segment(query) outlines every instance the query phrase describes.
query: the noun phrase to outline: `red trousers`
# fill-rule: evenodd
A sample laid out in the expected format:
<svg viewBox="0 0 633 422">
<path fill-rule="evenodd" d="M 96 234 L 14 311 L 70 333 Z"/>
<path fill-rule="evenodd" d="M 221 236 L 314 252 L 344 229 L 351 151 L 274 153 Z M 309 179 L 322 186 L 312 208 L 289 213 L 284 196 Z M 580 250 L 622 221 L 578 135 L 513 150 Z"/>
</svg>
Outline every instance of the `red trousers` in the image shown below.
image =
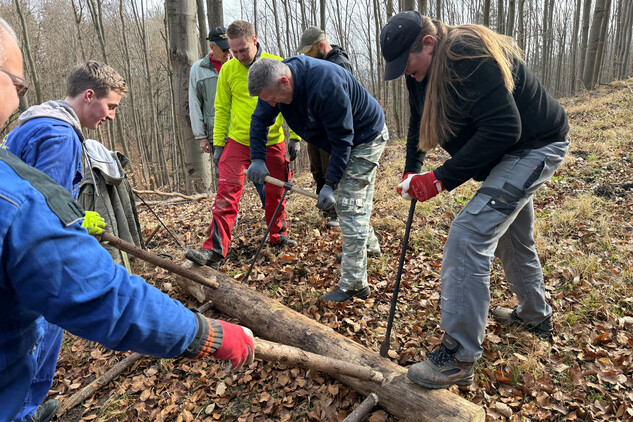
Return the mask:
<svg viewBox="0 0 633 422">
<path fill-rule="evenodd" d="M 251 163 L 250 158 L 250 148 L 229 138 L 219 161 L 218 166 L 219 171 L 218 190 L 212 210 L 213 221 L 210 228 L 210 235 L 203 245 L 203 249 L 211 249 L 225 257 L 227 253 L 231 237 L 231 232 L 237 216 L 239 203 L 243 188 L 245 177 L 243 170 L 248 168 Z M 284 141 L 267 147 L 267 157 L 266 164 L 271 177 L 284 181 L 288 180 L 288 163 L 285 158 L 286 148 Z M 265 221 L 268 226 L 283 194 L 284 189 L 271 184 L 265 183 Z M 284 200 L 270 230 L 270 242 L 274 244 L 280 243 L 280 235 L 286 235 L 285 200 Z"/>
</svg>

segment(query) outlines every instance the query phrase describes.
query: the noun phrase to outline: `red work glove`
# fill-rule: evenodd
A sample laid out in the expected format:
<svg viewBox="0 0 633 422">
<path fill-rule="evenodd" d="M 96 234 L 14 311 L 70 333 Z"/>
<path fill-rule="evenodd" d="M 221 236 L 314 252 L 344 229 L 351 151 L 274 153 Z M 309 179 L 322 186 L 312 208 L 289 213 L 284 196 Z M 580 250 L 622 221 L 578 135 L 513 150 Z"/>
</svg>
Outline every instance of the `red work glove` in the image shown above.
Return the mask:
<svg viewBox="0 0 633 422">
<path fill-rule="evenodd" d="M 433 172 L 427 172 L 418 174 L 412 173 L 406 173 L 397 188 L 397 192 L 405 199 L 415 199 L 421 202 L 425 201 L 435 196 L 444 189 L 442 182 L 436 178 Z"/>
<path fill-rule="evenodd" d="M 222 345 L 212 354 L 217 360 L 230 360 L 230 366 L 226 367 L 227 372 L 233 369 L 238 369 L 244 364 L 251 365 L 254 359 L 254 351 L 253 334 L 250 329 L 220 320 L 215 321 L 222 326 L 223 334 Z"/>
</svg>

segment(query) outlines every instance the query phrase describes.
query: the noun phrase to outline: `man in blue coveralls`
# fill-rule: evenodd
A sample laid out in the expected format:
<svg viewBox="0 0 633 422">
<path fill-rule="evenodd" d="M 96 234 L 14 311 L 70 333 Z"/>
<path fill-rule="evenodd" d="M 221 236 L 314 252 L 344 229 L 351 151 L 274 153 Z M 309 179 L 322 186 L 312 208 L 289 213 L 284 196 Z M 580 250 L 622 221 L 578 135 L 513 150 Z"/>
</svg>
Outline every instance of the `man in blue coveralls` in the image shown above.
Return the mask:
<svg viewBox="0 0 633 422">
<path fill-rule="evenodd" d="M 129 350 L 165 358 L 183 357 L 202 358 L 211 355 L 218 359 L 229 360 L 233 368 L 252 362 L 254 346 L 250 330 L 192 312 L 139 277 L 129 275 L 123 267 L 114 265 L 110 256 L 81 224 L 85 214 L 68 192 L 43 173 L 25 164 L 9 152 L 0 149 L 0 268 L 0 421 L 49 422 L 54 416 L 59 402 L 51 400 L 36 409 L 26 403 L 39 403 L 46 397 L 49 387 L 38 383 L 38 373 L 41 369 L 35 351 L 44 334 L 43 318 L 77 335 L 98 342 L 114 350 Z M 14 31 L 0 18 L 0 106 L 0 128 L 17 106 L 20 98 L 26 91 L 26 83 L 23 78 L 22 59 Z"/>
<path fill-rule="evenodd" d="M 342 247 L 341 274 L 337 288 L 321 297 L 323 301 L 344 302 L 356 297 L 363 299 L 369 296 L 370 292 L 367 279 L 367 246 L 379 243 L 369 222 L 372 209 L 374 185 L 377 168 L 388 138 L 382 110 L 378 103 L 347 70 L 333 63 L 304 56 L 287 58 L 281 62 L 261 58 L 251 66 L 248 76 L 249 95 L 259 97 L 256 109 L 252 116 L 250 132 L 251 146 L 251 165 L 248 170 L 248 178 L 255 182 L 263 182 L 268 172 L 265 165 L 266 155 L 266 132 L 280 112 L 289 125 L 301 138 L 331 154 L 324 185 L 320 192 L 317 207 L 323 210 L 336 206 L 342 234 Z"/>
</svg>

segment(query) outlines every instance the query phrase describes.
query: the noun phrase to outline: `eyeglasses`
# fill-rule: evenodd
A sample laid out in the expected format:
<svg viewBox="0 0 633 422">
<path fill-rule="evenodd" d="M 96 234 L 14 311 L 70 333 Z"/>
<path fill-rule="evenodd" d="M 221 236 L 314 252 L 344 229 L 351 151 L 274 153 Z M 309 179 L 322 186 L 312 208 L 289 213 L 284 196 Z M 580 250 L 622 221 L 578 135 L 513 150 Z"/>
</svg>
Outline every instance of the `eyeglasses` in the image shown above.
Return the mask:
<svg viewBox="0 0 633 422">
<path fill-rule="evenodd" d="M 5 70 L 0 67 L 0 71 L 4 73 L 9 76 L 14 86 L 15 86 L 18 97 L 23 97 L 27 91 L 29 87 L 28 82 L 24 79 L 14 75 L 11 73 Z"/>
</svg>

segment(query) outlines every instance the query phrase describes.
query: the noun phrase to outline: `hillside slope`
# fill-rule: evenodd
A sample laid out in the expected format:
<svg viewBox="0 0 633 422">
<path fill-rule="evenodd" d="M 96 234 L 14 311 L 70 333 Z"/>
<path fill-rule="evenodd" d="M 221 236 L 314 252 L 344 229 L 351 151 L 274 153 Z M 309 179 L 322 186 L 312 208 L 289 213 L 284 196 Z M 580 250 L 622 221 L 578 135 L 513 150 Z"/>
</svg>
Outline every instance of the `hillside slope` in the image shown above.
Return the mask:
<svg viewBox="0 0 633 422">
<path fill-rule="evenodd" d="M 489 319 L 484 356 L 476 365 L 476 382 L 469 388 L 451 390 L 485 407 L 490 420 L 633 420 L 633 79 L 617 82 L 581 96 L 561 101 L 570 116 L 572 145 L 563 165 L 535 197 L 537 246 L 545 273 L 547 294 L 552 305 L 556 334 L 551 344 L 523 331 L 508 329 Z M 146 358 L 63 420 L 133 421 L 250 420 L 342 420 L 364 398 L 331 378 L 302 370 L 258 362 L 245 371 L 227 376 L 213 359 L 195 362 Z M 404 143 L 395 141 L 386 149 L 378 175 L 372 223 L 380 239 L 383 255 L 369 260 L 371 298 L 344 306 L 328 307 L 318 303 L 318 296 L 336 285 L 338 266 L 334 257 L 340 252 L 340 232 L 327 229 L 312 200 L 292 194 L 287 201 L 289 236 L 299 241 L 299 248 L 285 252 L 266 246 L 251 278 L 250 285 L 376 351 L 383 338 L 409 203 L 394 194 L 404 163 Z M 425 351 L 440 341 L 439 282 L 443 244 L 454 216 L 476 191 L 478 184 L 470 182 L 450 193 L 418 205 L 405 266 L 390 356 L 405 367 L 422 359 Z M 65 399 L 96 375 L 100 375 L 123 356 L 67 334 L 52 395 Z M 229 257 L 220 270 L 239 279 L 244 274 L 266 228 L 256 195 L 250 183 L 246 187 Z M 199 247 L 207 236 L 212 200 L 196 203 L 154 206 L 156 212 L 188 247 Z M 178 289 L 167 272 L 136 262 L 135 270 L 156 285 L 193 307 L 197 304 Z M 492 306 L 517 304 L 508 289 L 497 261 L 491 279 Z M 184 254 L 164 229 L 148 245 L 154 253 L 168 253 L 181 260 Z M 146 207 L 139 207 L 145 234 L 149 234 L 158 223 Z M 433 169 L 445 156 L 438 151 L 431 153 L 424 168 Z M 310 173 L 302 173 L 293 182 L 313 190 Z M 378 408 L 372 415 L 370 421 L 396 420 Z"/>
</svg>

